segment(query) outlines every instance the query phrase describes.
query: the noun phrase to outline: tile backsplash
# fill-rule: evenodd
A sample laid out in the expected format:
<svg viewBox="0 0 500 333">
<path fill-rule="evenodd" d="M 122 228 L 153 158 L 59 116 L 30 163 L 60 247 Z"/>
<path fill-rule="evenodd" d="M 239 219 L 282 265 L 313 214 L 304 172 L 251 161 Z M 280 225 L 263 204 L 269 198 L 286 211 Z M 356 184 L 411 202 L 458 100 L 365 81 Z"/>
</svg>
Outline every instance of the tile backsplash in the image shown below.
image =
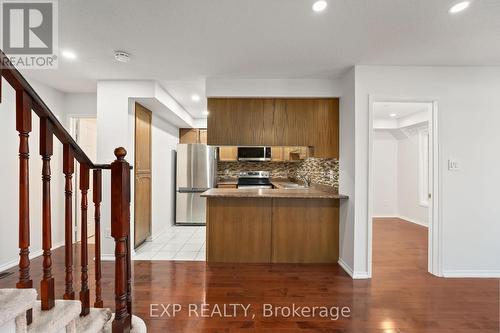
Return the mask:
<svg viewBox="0 0 500 333">
<path fill-rule="evenodd" d="M 272 178 L 288 178 L 296 181 L 300 175 L 305 173 L 309 174 L 313 183 L 324 185 L 331 186 L 338 190 L 339 178 L 339 162 L 335 159 L 311 158 L 307 158 L 306 160 L 289 162 L 228 162 L 218 161 L 218 177 L 236 177 L 240 171 L 269 171 Z"/>
</svg>

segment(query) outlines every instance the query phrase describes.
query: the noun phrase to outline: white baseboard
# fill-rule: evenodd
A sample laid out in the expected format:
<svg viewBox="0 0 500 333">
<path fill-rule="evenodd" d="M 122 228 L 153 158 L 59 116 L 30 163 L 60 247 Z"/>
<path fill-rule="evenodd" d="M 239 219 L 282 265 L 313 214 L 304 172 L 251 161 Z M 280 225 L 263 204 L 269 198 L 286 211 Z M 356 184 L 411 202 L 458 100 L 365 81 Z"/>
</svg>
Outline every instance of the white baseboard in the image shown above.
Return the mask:
<svg viewBox="0 0 500 333">
<path fill-rule="evenodd" d="M 18 265 L 19 263 L 19 257 L 17 257 L 17 258 L 0 265 L 0 272 L 2 272 Z M 30 252 L 29 258 L 32 260 L 42 255 L 44 250 L 40 249 L 35 251 Z M 64 241 L 63 241 L 53 245 L 52 250 L 54 250 L 65 245 Z"/>
<path fill-rule="evenodd" d="M 409 222 L 425 227 L 428 227 L 428 224 L 424 223 L 425 222 L 417 221 L 417 220 L 402 216 L 398 216 L 398 218 L 406 221 Z"/>
<path fill-rule="evenodd" d="M 371 278 L 368 273 L 369 272 L 354 272 L 352 268 L 340 258 L 339 257 L 338 263 L 341 268 L 353 279 L 369 279 Z"/>
<path fill-rule="evenodd" d="M 101 255 L 101 261 L 115 261 L 115 255 L 113 254 L 109 255 Z"/>
<path fill-rule="evenodd" d="M 343 261 L 342 258 L 339 258 L 338 263 L 341 268 L 350 276 L 353 277 L 353 272 L 352 268 Z"/>
<path fill-rule="evenodd" d="M 500 278 L 500 270 L 444 270 L 443 273 L 443 277 L 448 278 Z"/>
<path fill-rule="evenodd" d="M 372 218 L 380 218 L 378 219 L 385 218 L 396 218 L 419 225 L 424 227 L 428 227 L 429 226 L 425 223 L 417 220 L 402 216 L 372 216 Z"/>
</svg>

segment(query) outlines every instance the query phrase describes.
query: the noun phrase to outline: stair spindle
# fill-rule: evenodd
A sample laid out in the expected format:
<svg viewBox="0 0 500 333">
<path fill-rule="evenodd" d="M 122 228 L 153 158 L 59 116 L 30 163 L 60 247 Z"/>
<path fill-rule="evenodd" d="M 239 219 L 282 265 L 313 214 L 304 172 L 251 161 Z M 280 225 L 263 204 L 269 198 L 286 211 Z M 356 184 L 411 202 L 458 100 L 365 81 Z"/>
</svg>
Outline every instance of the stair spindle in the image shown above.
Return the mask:
<svg viewBox="0 0 500 333">
<path fill-rule="evenodd" d="M 95 207 L 95 267 L 96 293 L 96 297 L 94 307 L 98 308 L 102 308 L 103 306 L 101 282 L 101 253 L 100 249 L 101 245 L 100 228 L 100 221 L 101 217 L 100 208 L 102 200 L 102 170 L 96 168 L 93 172 L 93 200 Z"/>
<path fill-rule="evenodd" d="M 85 316 L 89 314 L 90 310 L 90 293 L 88 287 L 88 252 L 87 219 L 88 200 L 87 196 L 89 188 L 89 168 L 84 164 L 80 164 L 80 179 L 81 201 L 81 284 L 80 299 L 82 306 L 81 316 Z"/>
<path fill-rule="evenodd" d="M 74 300 L 75 294 L 73 287 L 73 212 L 72 208 L 73 202 L 72 181 L 74 170 L 74 154 L 73 150 L 69 144 L 64 144 L 63 149 L 63 172 L 65 175 L 65 274 L 65 292 L 62 299 L 70 300 Z"/>
<path fill-rule="evenodd" d="M 41 295 L 41 304 L 42 310 L 49 310 L 53 308 L 55 304 L 54 281 L 52 274 L 52 266 L 51 249 L 52 245 L 51 238 L 51 191 L 50 187 L 51 175 L 50 161 L 53 154 L 53 133 L 52 126 L 48 118 L 40 118 L 40 154 L 42 157 L 42 238 L 43 260 L 43 276 L 40 287 Z"/>
<path fill-rule="evenodd" d="M 23 90 L 16 90 L 16 129 L 19 133 L 19 138 L 20 142 L 19 147 L 19 246 L 20 250 L 19 255 L 19 280 L 15 287 L 22 289 L 33 287 L 33 282 L 30 276 L 30 262 L 29 257 L 30 235 L 29 200 L 29 135 L 32 129 L 32 115 L 31 111 L 32 105 L 32 101 L 28 94 Z M 32 310 L 27 310 L 27 318 L 28 326 L 32 321 Z"/>
<path fill-rule="evenodd" d="M 116 160 L 111 164 L 111 230 L 112 236 L 115 240 L 115 317 L 112 326 L 113 333 L 126 332 L 130 332 L 130 324 L 128 308 L 128 254 L 128 239 L 130 232 L 130 167 L 125 158 L 127 151 L 123 148 L 117 148 L 115 151 Z"/>
<path fill-rule="evenodd" d="M 130 233 L 129 231 L 127 238 L 127 311 L 129 315 L 128 318 L 128 323 L 129 327 L 132 327 L 132 295 L 131 291 L 132 287 L 131 272 L 132 274 L 131 253 L 131 248 Z M 129 201 L 130 203 L 130 198 Z"/>
</svg>

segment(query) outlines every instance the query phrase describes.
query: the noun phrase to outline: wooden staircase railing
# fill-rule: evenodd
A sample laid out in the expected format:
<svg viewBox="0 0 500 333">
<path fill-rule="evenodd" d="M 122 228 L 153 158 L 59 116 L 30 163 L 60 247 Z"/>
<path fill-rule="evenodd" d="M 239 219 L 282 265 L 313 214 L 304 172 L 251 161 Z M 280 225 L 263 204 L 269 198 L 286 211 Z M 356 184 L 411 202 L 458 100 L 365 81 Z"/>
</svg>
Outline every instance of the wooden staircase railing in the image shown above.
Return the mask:
<svg viewBox="0 0 500 333">
<path fill-rule="evenodd" d="M 112 326 L 113 332 L 129 332 L 131 328 L 132 304 L 131 278 L 130 241 L 130 166 L 125 159 L 126 153 L 125 148 L 117 148 L 115 152 L 116 160 L 110 164 L 94 164 L 77 144 L 39 96 L 20 73 L 10 62 L 7 56 L 0 49 L 0 74 L 16 91 L 16 129 L 19 133 L 19 277 L 16 288 L 33 288 L 29 255 L 30 247 L 29 171 L 29 136 L 32 130 L 32 110 L 40 119 L 40 145 L 39 150 L 42 160 L 42 221 L 43 277 L 40 284 L 42 310 L 51 310 L 55 303 L 54 277 L 52 276 L 51 203 L 51 158 L 53 154 L 54 136 L 63 144 L 63 171 L 65 178 L 65 211 L 64 215 L 65 237 L 65 291 L 61 298 L 72 301 L 75 297 L 73 285 L 73 213 L 72 209 L 73 191 L 72 183 L 75 165 L 75 160 L 79 163 L 80 171 L 79 187 L 81 194 L 81 288 L 79 295 L 82 306 L 81 316 L 89 315 L 90 308 L 90 291 L 88 285 L 88 258 L 87 225 L 88 191 L 90 187 L 90 173 L 92 169 L 93 202 L 95 206 L 95 274 L 96 286 L 94 307 L 103 307 L 101 280 L 101 237 L 100 233 L 101 215 L 100 208 L 102 200 L 102 170 L 111 170 L 111 215 L 111 234 L 115 241 L 115 316 Z M 32 310 L 28 310 L 27 315 L 28 324 L 32 323 Z M 0 103 L 2 96 L 0 79 Z"/>
</svg>

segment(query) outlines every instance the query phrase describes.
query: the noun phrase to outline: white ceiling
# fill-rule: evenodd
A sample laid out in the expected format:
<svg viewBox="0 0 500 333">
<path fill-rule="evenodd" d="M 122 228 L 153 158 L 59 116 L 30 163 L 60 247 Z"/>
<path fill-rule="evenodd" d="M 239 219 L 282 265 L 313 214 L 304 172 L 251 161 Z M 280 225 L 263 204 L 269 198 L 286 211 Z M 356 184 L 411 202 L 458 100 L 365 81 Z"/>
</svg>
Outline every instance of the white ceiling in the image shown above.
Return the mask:
<svg viewBox="0 0 500 333">
<path fill-rule="evenodd" d="M 203 103 L 194 103 L 189 99 L 192 93 L 203 93 L 205 78 L 336 78 L 351 66 L 357 64 L 386 65 L 500 65 L 500 0 L 476 0 L 467 11 L 453 16 L 447 13 L 450 6 L 459 0 L 428 0 L 408 1 L 386 0 L 327 0 L 329 4 L 326 12 L 316 13 L 311 10 L 313 0 L 154 0 L 147 1 L 126 0 L 59 0 L 59 44 L 61 49 L 71 49 L 77 53 L 78 60 L 71 62 L 61 59 L 59 70 L 27 72 L 28 76 L 67 92 L 84 92 L 95 91 L 97 79 L 156 79 L 196 118 L 207 106 Z M 133 56 L 129 64 L 117 63 L 113 57 L 113 50 L 125 50 Z"/>
<path fill-rule="evenodd" d="M 430 104 L 421 102 L 417 103 L 401 102 L 375 102 L 373 105 L 374 120 L 388 120 L 399 119 L 421 112 L 425 112 L 430 110 Z M 391 114 L 395 114 L 395 116 L 391 118 Z"/>
</svg>

